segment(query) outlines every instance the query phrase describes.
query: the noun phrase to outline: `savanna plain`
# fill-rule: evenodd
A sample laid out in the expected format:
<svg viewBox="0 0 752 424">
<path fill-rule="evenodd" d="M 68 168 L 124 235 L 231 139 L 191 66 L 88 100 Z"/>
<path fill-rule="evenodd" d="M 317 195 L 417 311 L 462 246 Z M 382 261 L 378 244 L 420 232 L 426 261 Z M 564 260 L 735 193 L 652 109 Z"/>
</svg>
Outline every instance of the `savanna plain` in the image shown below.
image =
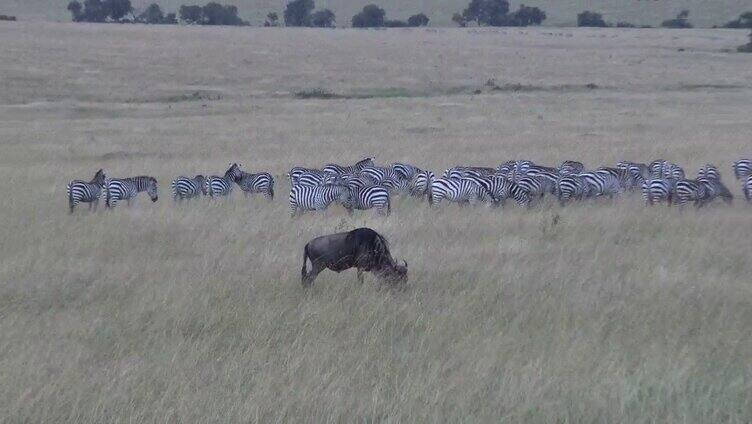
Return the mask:
<svg viewBox="0 0 752 424">
<path fill-rule="evenodd" d="M 122 26 L 17 22 L 0 24 L 0 318 L 0 411 L 5 422 L 481 422 L 750 422 L 752 418 L 752 206 L 746 204 L 729 166 L 739 157 L 752 155 L 752 56 L 728 52 L 746 41 L 746 32 L 730 30 L 432 29 L 372 31 Z M 575 158 L 590 167 L 663 158 L 682 164 L 692 176 L 706 162 L 717 164 L 736 197 L 734 205 L 713 204 L 698 210 L 644 206 L 639 194 L 562 206 L 546 200 L 532 208 L 428 207 L 424 199 L 396 198 L 389 218 L 362 212 L 350 216 L 340 207 L 292 219 L 288 214 L 286 173 L 292 165 L 319 166 L 329 162 L 352 163 L 365 155 L 383 164 L 402 160 L 437 172 L 456 164 L 491 165 L 520 157 L 548 165 Z M 394 256 L 409 262 L 410 282 L 405 290 L 382 289 L 371 278 L 359 286 L 353 272 L 322 273 L 311 290 L 301 288 L 302 245 L 313 236 L 360 227 L 370 226 L 389 238 Z M 176 175 L 221 174 L 232 161 L 249 171 L 270 171 L 277 179 L 274 201 L 235 192 L 230 198 L 173 204 L 168 184 Z M 71 178 L 88 179 L 101 167 L 112 177 L 152 174 L 161 184 L 158 203 L 141 196 L 131 205 L 91 213 L 84 205 L 68 215 L 65 185 Z"/>
</svg>

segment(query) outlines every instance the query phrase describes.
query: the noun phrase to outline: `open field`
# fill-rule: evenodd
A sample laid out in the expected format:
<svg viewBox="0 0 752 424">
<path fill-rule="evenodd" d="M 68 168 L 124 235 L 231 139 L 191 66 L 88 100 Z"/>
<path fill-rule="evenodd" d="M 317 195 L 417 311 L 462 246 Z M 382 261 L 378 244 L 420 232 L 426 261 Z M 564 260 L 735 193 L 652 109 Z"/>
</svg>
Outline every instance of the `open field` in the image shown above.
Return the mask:
<svg viewBox="0 0 752 424">
<path fill-rule="evenodd" d="M 410 422 L 414 421 L 517 422 L 749 422 L 752 418 L 752 238 L 752 206 L 745 204 L 729 169 L 732 161 L 752 154 L 752 55 L 722 52 L 745 42 L 745 32 L 721 30 L 464 30 L 316 31 L 14 23 L 0 25 L 0 68 L 0 176 L 4 188 L 0 211 L 0 409 L 7 422 Z M 363 212 L 350 217 L 340 208 L 291 220 L 287 212 L 285 173 L 291 166 L 353 161 L 370 154 L 380 162 L 405 161 L 439 171 L 458 163 L 493 165 L 514 157 L 548 164 L 576 158 L 593 167 L 625 159 L 645 161 L 660 157 L 682 164 L 691 174 L 708 161 L 720 166 L 737 199 L 731 208 L 717 203 L 701 210 L 643 206 L 639 197 L 561 207 L 547 203 L 532 210 L 445 207 L 430 211 L 424 202 L 398 198 L 388 219 Z M 312 236 L 368 225 L 389 238 L 394 255 L 410 264 L 410 287 L 402 293 L 376 288 L 371 279 L 359 287 L 354 272 L 322 273 L 311 291 L 300 287 L 301 247 Z M 272 203 L 235 192 L 232 199 L 175 206 L 169 198 L 169 181 L 178 174 L 221 173 L 234 160 L 248 170 L 267 170 L 277 177 L 277 196 Z M 161 184 L 161 199 L 153 205 L 145 196 L 112 211 L 66 213 L 65 183 L 72 178 L 89 178 L 101 166 L 112 176 L 155 175 Z M 336 94 L 337 99 L 298 99 L 294 93 L 318 89 Z M 501 91 L 483 85 L 491 78 Z"/>
<path fill-rule="evenodd" d="M 658 26 L 663 20 L 673 18 L 683 9 L 690 9 L 690 21 L 697 27 L 710 27 L 723 24 L 752 9 L 752 5 L 749 0 L 674 0 L 646 1 L 602 0 L 595 2 L 588 0 L 559 0 L 555 1 L 541 0 L 511 0 L 511 9 L 517 9 L 520 3 L 541 8 L 548 14 L 544 25 L 565 26 L 575 26 L 577 13 L 588 10 L 600 12 L 608 22 L 628 21 L 638 25 Z M 352 16 L 360 11 L 366 4 L 375 3 L 384 8 L 389 19 L 405 19 L 414 13 L 425 13 L 430 17 L 432 26 L 454 26 L 450 19 L 453 13 L 460 12 L 467 6 L 469 0 L 413 1 L 400 0 L 315 0 L 316 8 L 328 8 L 336 13 L 338 27 L 350 27 Z M 3 0 L 0 4 L 0 14 L 17 15 L 21 20 L 70 21 L 70 13 L 66 10 L 67 0 Z M 241 16 L 255 25 L 262 25 L 268 12 L 277 12 L 282 18 L 282 12 L 289 0 L 225 0 L 220 2 L 237 6 Z M 166 11 L 177 12 L 180 6 L 186 4 L 204 4 L 209 1 L 167 0 L 131 0 L 135 10 L 142 11 L 150 4 L 156 2 Z"/>
</svg>

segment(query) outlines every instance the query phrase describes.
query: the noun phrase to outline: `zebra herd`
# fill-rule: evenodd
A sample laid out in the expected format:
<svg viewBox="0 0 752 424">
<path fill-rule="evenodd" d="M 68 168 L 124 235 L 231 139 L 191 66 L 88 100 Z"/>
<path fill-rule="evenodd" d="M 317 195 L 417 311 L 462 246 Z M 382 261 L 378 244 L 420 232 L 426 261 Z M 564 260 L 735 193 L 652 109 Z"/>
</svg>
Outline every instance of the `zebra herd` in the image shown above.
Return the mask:
<svg viewBox="0 0 752 424">
<path fill-rule="evenodd" d="M 125 200 L 128 204 L 141 192 L 146 192 L 154 203 L 158 200 L 158 186 L 156 178 L 149 176 L 140 176 L 128 178 L 107 178 L 104 171 L 100 168 L 91 181 L 73 180 L 67 185 L 67 192 L 69 203 L 69 212 L 73 212 L 76 205 L 83 202 L 89 204 L 89 209 L 96 209 L 101 198 L 105 198 L 105 206 L 109 208 L 114 207 L 121 200 Z M 274 179 L 268 172 L 254 173 L 248 173 L 241 170 L 239 164 L 233 163 L 223 176 L 216 175 L 208 177 L 197 175 L 193 178 L 181 176 L 172 181 L 172 188 L 173 198 L 177 201 L 207 195 L 211 197 L 224 196 L 230 194 L 235 183 L 245 194 L 256 193 L 262 193 L 271 200 L 274 195 Z"/>
<path fill-rule="evenodd" d="M 294 166 L 287 175 L 291 186 L 289 201 L 291 214 L 324 210 L 334 203 L 340 204 L 351 213 L 355 210 L 374 209 L 378 214 L 389 215 L 392 195 L 425 197 L 432 207 L 444 201 L 473 205 L 481 203 L 501 206 L 509 199 L 521 206 L 530 206 L 547 195 L 555 197 L 561 205 L 580 200 L 601 197 L 613 198 L 627 192 L 640 190 L 647 206 L 659 203 L 684 205 L 691 202 L 698 208 L 718 198 L 730 203 L 734 197 L 723 182 L 718 168 L 710 164 L 703 166 L 695 179 L 688 179 L 683 167 L 661 159 L 648 163 L 621 161 L 614 166 L 587 170 L 581 162 L 567 160 L 557 167 L 543 166 L 528 160 L 508 160 L 497 167 L 457 166 L 447 169 L 439 178 L 432 172 L 403 162 L 379 167 L 372 158 L 365 158 L 350 166 L 329 164 L 320 169 Z M 273 200 L 275 179 L 268 172 L 248 173 L 241 170 L 239 164 L 233 163 L 223 175 L 186 177 L 182 175 L 171 182 L 174 200 L 188 199 L 206 195 L 212 197 L 229 195 L 236 184 L 245 194 L 260 193 Z M 109 180 L 101 168 L 90 182 L 74 180 L 68 186 L 70 212 L 79 202 L 86 202 L 95 208 L 100 198 L 104 198 L 107 207 L 114 207 L 120 199 L 129 202 L 140 192 L 147 192 L 153 202 L 158 200 L 156 178 L 145 176 Z M 740 180 L 745 198 L 752 203 L 752 159 L 742 159 L 733 164 L 735 179 Z"/>
</svg>

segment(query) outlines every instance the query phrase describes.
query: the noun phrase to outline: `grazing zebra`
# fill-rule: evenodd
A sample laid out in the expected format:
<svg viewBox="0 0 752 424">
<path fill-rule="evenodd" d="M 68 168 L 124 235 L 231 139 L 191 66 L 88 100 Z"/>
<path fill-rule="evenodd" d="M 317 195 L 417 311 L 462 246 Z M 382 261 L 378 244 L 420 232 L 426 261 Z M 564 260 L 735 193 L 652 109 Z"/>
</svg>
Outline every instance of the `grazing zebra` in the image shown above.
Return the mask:
<svg viewBox="0 0 752 424">
<path fill-rule="evenodd" d="M 134 197 L 140 192 L 146 191 L 154 203 L 158 200 L 158 192 L 157 181 L 154 177 L 146 176 L 139 176 L 135 177 L 120 179 L 110 179 L 107 181 L 106 194 L 106 207 L 115 207 L 118 201 L 125 200 L 129 204 Z"/>
<path fill-rule="evenodd" d="M 386 188 L 379 186 L 372 185 L 364 187 L 350 187 L 350 196 L 346 206 L 351 214 L 353 209 L 361 210 L 372 209 L 376 209 L 377 213 L 384 215 L 390 215 L 390 195 Z"/>
<path fill-rule="evenodd" d="M 582 177 L 578 175 L 572 175 L 566 174 L 557 179 L 557 191 L 559 203 L 563 206 L 568 201 L 572 199 L 580 199 L 588 193 L 589 187 Z"/>
<path fill-rule="evenodd" d="M 298 212 L 325 210 L 332 202 L 337 201 L 347 207 L 350 200 L 350 190 L 346 185 L 338 184 L 325 184 L 320 186 L 306 186 L 296 185 L 292 186 L 289 198 L 291 214 L 294 215 Z"/>
<path fill-rule="evenodd" d="M 230 194 L 233 188 L 233 184 L 240 175 L 241 172 L 237 163 L 233 163 L 225 173 L 223 177 L 213 176 L 207 178 L 205 184 L 207 193 L 212 197 L 221 196 L 226 196 Z"/>
<path fill-rule="evenodd" d="M 736 161 L 733 165 L 733 169 L 735 177 L 738 180 L 746 178 L 752 175 L 752 159 L 743 159 Z"/>
<path fill-rule="evenodd" d="M 578 174 L 584 171 L 585 167 L 581 162 L 566 160 L 560 165 L 559 170 L 559 174 L 564 175 L 569 175 Z"/>
<path fill-rule="evenodd" d="M 644 198 L 647 206 L 653 205 L 656 202 L 666 201 L 669 206 L 671 205 L 675 190 L 675 180 L 658 178 L 658 179 L 649 178 L 644 181 L 641 186 L 643 199 Z"/>
<path fill-rule="evenodd" d="M 529 193 L 531 197 L 535 197 L 542 198 L 546 192 L 546 186 L 544 186 L 544 180 L 538 177 L 527 176 L 529 177 L 523 177 L 516 181 L 516 184 Z"/>
<path fill-rule="evenodd" d="M 708 197 L 706 186 L 704 183 L 696 180 L 688 180 L 685 179 L 677 181 L 675 191 L 676 204 L 677 203 L 682 206 L 692 200 L 698 208 L 704 205 Z"/>
<path fill-rule="evenodd" d="M 373 167 L 374 163 L 373 158 L 364 158 L 356 163 L 355 165 L 349 166 L 343 166 L 335 164 L 330 164 L 326 165 L 323 169 L 324 172 L 337 175 L 357 173 L 366 167 Z"/>
<path fill-rule="evenodd" d="M 434 173 L 430 171 L 420 171 L 410 180 L 409 185 L 409 190 L 411 195 L 416 196 L 421 196 L 425 195 L 429 193 L 430 189 L 431 182 L 435 179 Z"/>
<path fill-rule="evenodd" d="M 748 176 L 744 182 L 743 188 L 743 192 L 747 201 L 752 202 L 752 174 Z"/>
<path fill-rule="evenodd" d="M 530 202 L 531 198 L 530 192 L 523 186 L 507 177 L 499 175 L 483 177 L 477 180 L 487 191 L 490 195 L 493 201 L 503 205 L 507 198 L 513 198 L 519 206 L 528 206 Z"/>
<path fill-rule="evenodd" d="M 469 203 L 473 205 L 480 201 L 489 202 L 494 201 L 492 197 L 484 187 L 475 180 L 467 178 L 457 179 L 439 178 L 431 181 L 428 196 L 429 205 L 434 206 L 441 202 L 442 199 L 446 199 L 452 202 Z"/>
<path fill-rule="evenodd" d="M 241 171 L 235 181 L 243 192 L 247 195 L 253 193 L 263 193 L 270 201 L 274 196 L 274 180 L 271 174 L 266 172 L 258 173 L 248 173 Z"/>
<path fill-rule="evenodd" d="M 80 202 L 89 203 L 90 210 L 92 207 L 96 210 L 105 184 L 106 178 L 104 171 L 100 168 L 95 174 L 94 178 L 89 182 L 78 180 L 71 180 L 67 186 L 67 194 L 69 202 L 69 212 L 72 213 L 76 205 Z"/>
<path fill-rule="evenodd" d="M 193 178 L 190 178 L 183 176 L 178 177 L 172 181 L 172 191 L 174 200 L 179 200 L 196 197 L 198 196 L 207 194 L 205 183 L 206 179 L 203 175 L 197 175 Z"/>
</svg>

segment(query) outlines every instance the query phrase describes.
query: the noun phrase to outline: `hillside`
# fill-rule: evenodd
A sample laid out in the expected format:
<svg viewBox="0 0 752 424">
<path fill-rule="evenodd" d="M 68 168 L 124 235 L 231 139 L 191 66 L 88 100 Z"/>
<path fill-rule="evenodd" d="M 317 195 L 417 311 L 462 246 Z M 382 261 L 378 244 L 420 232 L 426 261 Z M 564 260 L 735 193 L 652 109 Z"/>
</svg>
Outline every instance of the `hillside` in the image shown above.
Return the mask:
<svg viewBox="0 0 752 424">
<path fill-rule="evenodd" d="M 745 10 L 752 10 L 752 0 L 720 0 L 716 1 L 696 0 L 666 0 L 662 1 L 644 0 L 605 0 L 597 2 L 586 0 L 568 0 L 553 2 L 542 0 L 529 0 L 523 2 L 527 5 L 540 7 L 548 13 L 547 25 L 573 25 L 576 20 L 576 14 L 584 10 L 592 10 L 602 13 L 607 20 L 612 22 L 627 21 L 637 24 L 657 25 L 663 20 L 673 17 L 682 9 L 690 9 L 690 21 L 698 27 L 709 27 L 722 24 L 736 17 Z M 373 2 L 385 8 L 388 17 L 403 19 L 412 14 L 424 11 L 431 19 L 431 24 L 437 26 L 451 25 L 451 15 L 465 7 L 467 0 L 408 1 L 396 0 L 325 0 L 315 2 L 320 9 L 326 7 L 335 11 L 341 26 L 349 26 L 351 17 L 366 4 Z M 0 3 L 0 14 L 9 14 L 17 16 L 23 20 L 40 20 L 65 21 L 70 18 L 65 8 L 67 0 L 5 0 Z M 282 12 L 287 0 L 227 0 L 223 2 L 237 5 L 242 16 L 256 25 L 261 24 L 266 14 L 271 11 Z M 158 2 L 165 10 L 176 11 L 181 4 L 199 4 L 205 1 L 173 0 L 162 0 Z M 155 0 L 133 0 L 134 7 L 143 8 Z M 518 7 L 520 1 L 512 1 L 512 8 Z"/>
</svg>

